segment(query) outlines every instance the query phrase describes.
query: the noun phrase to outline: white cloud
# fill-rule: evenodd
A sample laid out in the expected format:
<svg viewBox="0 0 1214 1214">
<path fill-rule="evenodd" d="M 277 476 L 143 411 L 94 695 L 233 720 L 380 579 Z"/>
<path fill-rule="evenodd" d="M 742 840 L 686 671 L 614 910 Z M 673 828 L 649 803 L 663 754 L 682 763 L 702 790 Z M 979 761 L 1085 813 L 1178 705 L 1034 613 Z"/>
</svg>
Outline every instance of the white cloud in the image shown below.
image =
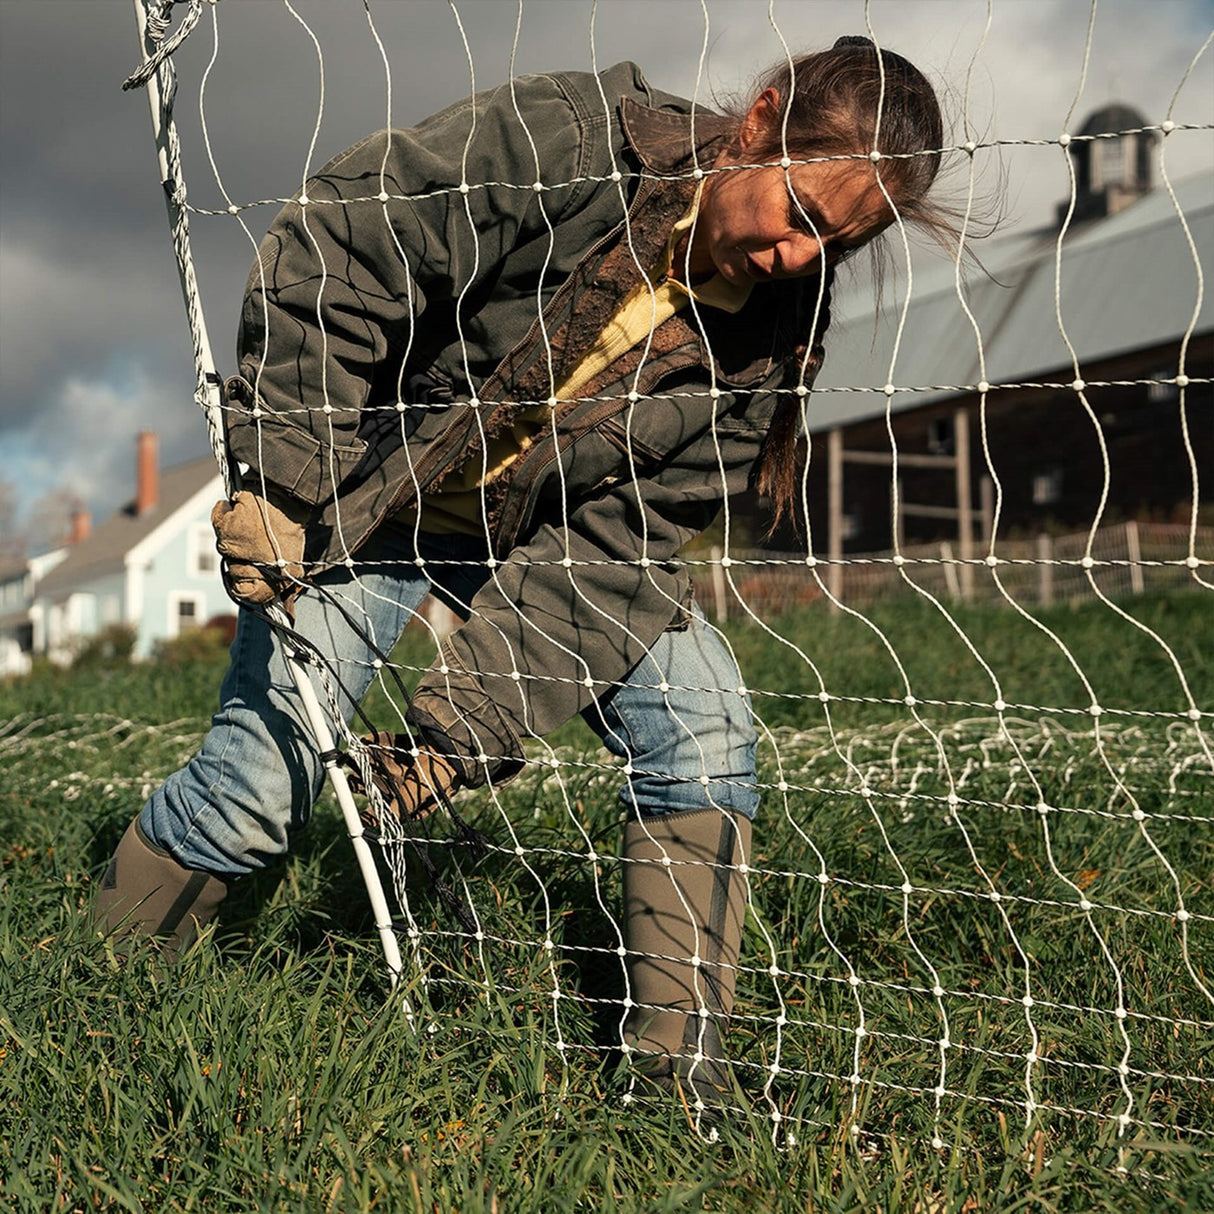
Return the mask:
<svg viewBox="0 0 1214 1214">
<path fill-rule="evenodd" d="M 134 495 L 135 437 L 140 430 L 157 431 L 164 464 L 206 452 L 205 441 L 199 442 L 203 424 L 193 403 L 168 390 L 141 365 L 117 369 L 111 378 L 94 380 L 70 375 L 39 401 L 25 428 L 6 447 L 0 477 L 14 483 L 27 506 L 45 492 L 64 488 L 83 500 L 97 517 L 107 514 Z"/>
</svg>

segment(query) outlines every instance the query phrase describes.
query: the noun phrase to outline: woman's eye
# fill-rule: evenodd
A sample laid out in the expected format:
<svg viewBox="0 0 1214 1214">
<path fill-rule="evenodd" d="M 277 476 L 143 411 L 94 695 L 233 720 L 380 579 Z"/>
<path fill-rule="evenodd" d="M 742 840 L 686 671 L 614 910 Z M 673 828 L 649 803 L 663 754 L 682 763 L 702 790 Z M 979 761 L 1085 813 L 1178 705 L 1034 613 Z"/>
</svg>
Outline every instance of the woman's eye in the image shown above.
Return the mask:
<svg viewBox="0 0 1214 1214">
<path fill-rule="evenodd" d="M 788 204 L 788 219 L 790 226 L 808 235 L 821 239 L 822 235 L 820 229 L 816 229 L 815 225 L 803 207 L 790 197 Z"/>
</svg>

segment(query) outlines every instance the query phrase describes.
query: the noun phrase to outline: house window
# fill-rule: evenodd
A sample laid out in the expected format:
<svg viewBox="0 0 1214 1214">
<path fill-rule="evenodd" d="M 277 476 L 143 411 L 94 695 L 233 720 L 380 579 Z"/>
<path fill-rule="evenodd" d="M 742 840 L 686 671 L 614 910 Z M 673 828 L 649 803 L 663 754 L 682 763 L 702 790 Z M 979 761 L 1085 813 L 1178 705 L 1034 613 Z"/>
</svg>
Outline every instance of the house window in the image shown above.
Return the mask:
<svg viewBox="0 0 1214 1214">
<path fill-rule="evenodd" d="M 92 636 L 98 631 L 96 595 L 88 592 L 76 592 L 69 595 L 67 602 L 67 629 L 71 634 L 79 636 Z"/>
<path fill-rule="evenodd" d="M 205 601 L 203 595 L 184 593 L 174 593 L 169 596 L 168 636 L 172 638 L 202 625 L 205 609 Z"/>
<path fill-rule="evenodd" d="M 46 640 L 48 649 L 56 649 L 62 645 L 66 638 L 67 630 L 65 624 L 65 606 L 61 604 L 55 604 L 50 609 L 47 616 L 47 625 Z"/>
<path fill-rule="evenodd" d="M 1055 503 L 1061 498 L 1062 490 L 1062 468 L 1052 468 L 1034 475 L 1032 481 L 1032 501 L 1034 505 L 1049 505 Z"/>
<path fill-rule="evenodd" d="M 219 571 L 219 558 L 215 547 L 214 536 L 211 526 L 206 523 L 198 523 L 191 528 L 188 538 L 188 572 L 191 577 L 211 577 Z"/>
</svg>

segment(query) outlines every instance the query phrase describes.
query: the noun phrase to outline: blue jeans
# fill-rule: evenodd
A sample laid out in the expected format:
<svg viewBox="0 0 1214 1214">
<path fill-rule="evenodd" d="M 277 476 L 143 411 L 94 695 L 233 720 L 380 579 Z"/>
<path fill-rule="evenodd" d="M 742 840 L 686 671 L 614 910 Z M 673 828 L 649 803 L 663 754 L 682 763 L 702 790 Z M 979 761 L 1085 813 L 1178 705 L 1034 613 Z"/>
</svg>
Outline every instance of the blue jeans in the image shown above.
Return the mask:
<svg viewBox="0 0 1214 1214">
<path fill-rule="evenodd" d="M 221 706 L 197 755 L 165 781 L 142 808 L 141 824 L 148 837 L 186 867 L 231 879 L 261 868 L 289 851 L 291 833 L 305 825 L 324 780 L 323 768 L 280 644 L 271 628 L 256 616 L 242 609 L 220 698 Z M 718 636 L 697 613 L 683 630 L 665 632 L 625 681 L 582 714 L 610 752 L 625 761 L 629 781 L 620 794 L 632 813 L 649 814 L 718 807 L 754 817 L 758 804 L 754 766 L 756 735 L 736 664 Z M 413 536 L 386 526 L 357 576 L 343 568 L 323 574 L 296 601 L 296 631 L 327 655 L 339 682 L 340 709 L 347 722 L 378 672 L 375 649 L 388 655 L 427 593 L 433 591 L 465 618 L 474 593 L 488 576 L 483 542 L 460 536 L 421 535 L 416 550 L 427 562 L 423 570 L 414 560 Z M 375 648 L 362 639 L 335 602 L 358 623 Z"/>
</svg>

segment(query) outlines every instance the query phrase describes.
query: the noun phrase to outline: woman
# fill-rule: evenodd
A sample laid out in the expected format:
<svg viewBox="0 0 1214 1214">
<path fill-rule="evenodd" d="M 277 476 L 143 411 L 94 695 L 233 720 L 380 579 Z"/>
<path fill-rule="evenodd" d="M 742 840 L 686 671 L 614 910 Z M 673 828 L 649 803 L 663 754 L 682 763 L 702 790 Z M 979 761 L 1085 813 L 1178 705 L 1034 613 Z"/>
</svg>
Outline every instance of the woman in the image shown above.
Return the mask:
<svg viewBox="0 0 1214 1214">
<path fill-rule="evenodd" d="M 275 637 L 257 609 L 277 596 L 294 605 L 296 630 L 338 663 L 348 716 L 425 594 L 434 588 L 465 618 L 414 692 L 402 738 L 378 737 L 377 783 L 395 812 L 412 818 L 461 789 L 509 779 L 524 763 L 524 745 L 580 712 L 628 773 L 624 876 L 628 987 L 625 1045 L 659 1083 L 688 1082 L 699 1096 L 724 1084 L 718 1035 L 732 1004 L 756 795 L 754 729 L 738 669 L 696 609 L 677 551 L 711 523 L 727 496 L 755 489 L 772 500 L 777 518 L 793 511 L 803 467 L 797 438 L 806 392 L 821 361 L 834 265 L 900 218 L 939 227 L 925 197 L 937 171 L 943 130 L 933 89 L 909 62 L 862 39 L 842 39 L 831 49 L 777 67 L 743 113 L 725 118 L 651 88 L 635 66 L 526 78 L 456 105 L 408 131 L 380 132 L 336 157 L 274 221 L 249 282 L 239 339 L 239 375 L 227 384 L 230 453 L 250 466 L 246 489 L 213 514 L 231 595 L 244 605 L 219 712 L 199 754 L 154 794 L 117 848 L 97 908 L 102 927 L 134 923 L 179 949 L 214 913 L 230 882 L 284 854 L 319 790 L 323 771 Z"/>
</svg>

